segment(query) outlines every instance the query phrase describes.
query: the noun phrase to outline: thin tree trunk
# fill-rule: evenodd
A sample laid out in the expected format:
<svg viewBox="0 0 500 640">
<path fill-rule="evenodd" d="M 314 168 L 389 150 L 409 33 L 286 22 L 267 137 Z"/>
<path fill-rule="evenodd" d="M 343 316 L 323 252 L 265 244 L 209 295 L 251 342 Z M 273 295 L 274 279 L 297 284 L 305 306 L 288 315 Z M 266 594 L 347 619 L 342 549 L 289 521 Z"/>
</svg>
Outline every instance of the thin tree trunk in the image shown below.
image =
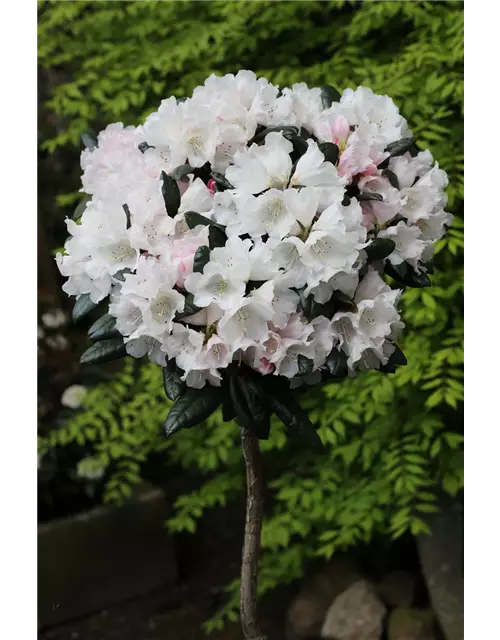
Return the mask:
<svg viewBox="0 0 500 640">
<path fill-rule="evenodd" d="M 242 629 L 245 640 L 267 640 L 260 629 L 257 620 L 257 581 L 263 506 L 263 479 L 261 457 L 258 439 L 241 426 L 241 439 L 246 471 L 247 494 L 246 509 L 246 518 L 241 571 L 240 612 Z"/>
</svg>

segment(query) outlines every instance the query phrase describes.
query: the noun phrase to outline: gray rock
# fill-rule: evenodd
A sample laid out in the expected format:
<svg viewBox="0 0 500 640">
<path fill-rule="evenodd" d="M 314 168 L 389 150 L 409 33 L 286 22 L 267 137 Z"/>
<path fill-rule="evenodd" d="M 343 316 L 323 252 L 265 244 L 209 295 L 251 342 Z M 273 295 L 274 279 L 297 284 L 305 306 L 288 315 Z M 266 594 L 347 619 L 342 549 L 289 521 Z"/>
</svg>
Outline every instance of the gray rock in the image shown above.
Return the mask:
<svg viewBox="0 0 500 640">
<path fill-rule="evenodd" d="M 427 522 L 432 531 L 432 535 L 419 535 L 417 541 L 422 569 L 427 585 L 432 605 L 447 640 L 464 640 L 464 614 L 463 591 L 464 569 L 464 520 L 463 503 L 462 498 L 455 499 L 443 494 L 437 505 L 441 509 L 439 513 L 429 515 Z"/>
<path fill-rule="evenodd" d="M 308 578 L 296 598 L 292 601 L 287 614 L 287 640 L 300 640 L 319 636 L 326 613 L 333 600 L 351 585 L 362 577 L 355 562 L 347 556 L 338 555 L 333 557 L 331 561 L 320 570 Z"/>
<path fill-rule="evenodd" d="M 410 607 L 413 603 L 416 583 L 415 578 L 412 574 L 406 571 L 399 570 L 388 573 L 377 585 L 377 591 L 382 600 L 388 605 L 392 607 Z"/>
<path fill-rule="evenodd" d="M 321 630 L 321 637 L 337 640 L 379 640 L 382 633 L 384 618 L 386 614 L 386 608 L 378 597 L 373 586 L 365 580 L 360 580 L 352 585 L 334 600 L 327 612 L 325 620 Z"/>
<path fill-rule="evenodd" d="M 397 608 L 391 612 L 388 622 L 387 633 L 388 640 L 436 640 L 434 617 L 434 613 L 430 610 L 422 610 L 406 608 Z"/>
</svg>

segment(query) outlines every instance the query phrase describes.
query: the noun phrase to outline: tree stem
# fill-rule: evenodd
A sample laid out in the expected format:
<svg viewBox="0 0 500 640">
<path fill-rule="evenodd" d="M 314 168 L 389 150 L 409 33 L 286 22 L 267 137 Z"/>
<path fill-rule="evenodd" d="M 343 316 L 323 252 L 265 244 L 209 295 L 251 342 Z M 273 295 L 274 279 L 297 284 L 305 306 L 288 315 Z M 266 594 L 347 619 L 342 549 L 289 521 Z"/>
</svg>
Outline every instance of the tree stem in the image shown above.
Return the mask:
<svg viewBox="0 0 500 640">
<path fill-rule="evenodd" d="M 263 506 L 263 482 L 262 465 L 258 439 L 241 426 L 241 442 L 245 462 L 247 490 L 246 517 L 241 572 L 240 605 L 240 614 L 243 633 L 245 640 L 266 640 L 257 622 L 257 581 Z"/>
</svg>

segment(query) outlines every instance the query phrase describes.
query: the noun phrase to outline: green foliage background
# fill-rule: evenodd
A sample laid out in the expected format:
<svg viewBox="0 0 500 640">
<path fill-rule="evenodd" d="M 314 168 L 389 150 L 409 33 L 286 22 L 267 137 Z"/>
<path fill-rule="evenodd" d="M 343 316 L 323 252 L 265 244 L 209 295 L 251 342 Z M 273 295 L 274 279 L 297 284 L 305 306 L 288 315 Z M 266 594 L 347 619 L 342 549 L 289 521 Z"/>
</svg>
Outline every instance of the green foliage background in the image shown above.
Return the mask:
<svg viewBox="0 0 500 640">
<path fill-rule="evenodd" d="M 225 73 L 247 67 L 283 86 L 303 80 L 313 87 L 328 83 L 341 89 L 365 85 L 393 97 L 407 119 L 422 148 L 428 147 L 449 176 L 449 208 L 456 216 L 449 234 L 437 244 L 436 269 L 432 288 L 407 290 L 401 302 L 407 328 L 402 346 L 410 363 L 391 377 L 373 373 L 309 392 L 304 401 L 328 451 L 323 455 L 312 454 L 299 443 L 288 441 L 280 423 L 273 426 L 271 439 L 263 444 L 267 479 L 275 499 L 264 524 L 261 592 L 300 575 L 307 560 L 371 539 L 375 533 L 393 537 L 426 532 L 425 514 L 434 510 L 435 494 L 441 488 L 454 495 L 463 485 L 462 413 L 463 389 L 463 4 L 459 2 L 79 2 L 39 2 L 39 63 L 46 72 L 57 71 L 58 79 L 44 105 L 58 123 L 41 148 L 52 154 L 78 147 L 81 132 L 100 129 L 110 122 L 139 123 L 165 96 L 186 96 L 212 72 Z M 205 509 L 224 503 L 244 488 L 237 426 L 223 423 L 218 412 L 201 427 L 180 433 L 167 442 L 160 427 L 168 411 L 159 367 L 145 363 L 137 369 L 131 361 L 115 379 L 97 386 L 87 397 L 84 410 L 40 443 L 41 451 L 73 442 L 92 445 L 96 458 L 110 470 L 104 499 L 117 502 L 130 493 L 152 452 L 165 451 L 166 461 L 201 471 L 206 479 L 199 489 L 178 499 L 169 526 L 172 531 L 193 531 Z M 237 582 L 230 586 L 228 605 L 207 624 L 208 631 L 237 616 Z M 57 200 L 62 220 L 66 206 L 75 203 L 79 173 Z"/>
</svg>

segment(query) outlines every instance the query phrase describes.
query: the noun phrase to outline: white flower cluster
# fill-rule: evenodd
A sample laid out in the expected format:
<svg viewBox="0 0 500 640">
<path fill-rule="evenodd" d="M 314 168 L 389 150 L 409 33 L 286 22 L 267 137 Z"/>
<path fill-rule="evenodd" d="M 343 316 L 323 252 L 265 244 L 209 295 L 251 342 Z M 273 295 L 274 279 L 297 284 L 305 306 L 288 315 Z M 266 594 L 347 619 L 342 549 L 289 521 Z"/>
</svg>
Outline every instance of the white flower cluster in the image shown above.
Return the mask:
<svg viewBox="0 0 500 640">
<path fill-rule="evenodd" d="M 76 297 L 87 293 L 95 304 L 110 295 L 109 310 L 131 356 L 145 356 L 163 366 L 174 359 L 188 387 L 219 386 L 224 369 L 234 361 L 243 362 L 261 374 L 285 376 L 295 383 L 317 381 L 331 352 L 344 354 L 349 372 L 384 367 L 395 349 L 395 340 L 403 325 L 396 307 L 402 291 L 389 288 L 380 275 L 385 271 L 394 277 L 424 277 L 435 241 L 443 236 L 452 216 L 444 211 L 447 177 L 427 151 L 417 152 L 406 122 L 391 99 L 362 86 L 337 96 L 331 87 L 309 89 L 303 82 L 282 90 L 248 70 L 234 75 L 212 76 L 185 101 L 169 98 L 137 128 L 114 123 L 99 134 L 96 147 L 82 152 L 83 191 L 91 196 L 79 221 L 66 220 L 71 237 L 57 260 L 61 273 L 68 278 L 63 290 Z"/>
</svg>

